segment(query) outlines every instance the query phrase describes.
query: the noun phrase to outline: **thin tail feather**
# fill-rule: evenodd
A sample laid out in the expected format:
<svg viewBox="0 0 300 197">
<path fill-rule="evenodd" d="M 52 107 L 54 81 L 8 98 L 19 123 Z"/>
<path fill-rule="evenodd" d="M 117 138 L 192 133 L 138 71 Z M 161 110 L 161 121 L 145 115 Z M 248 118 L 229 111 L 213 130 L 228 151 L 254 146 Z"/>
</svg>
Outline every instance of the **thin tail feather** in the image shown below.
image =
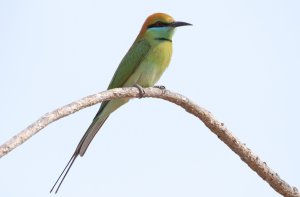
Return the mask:
<svg viewBox="0 0 300 197">
<path fill-rule="evenodd" d="M 53 186 L 50 191 L 50 194 L 54 189 L 57 184 L 57 187 L 55 191 L 55 195 L 57 193 L 64 180 L 72 166 L 78 155 L 83 156 L 92 140 L 100 129 L 108 117 L 107 117 L 103 119 L 95 119 L 87 130 L 83 137 L 81 139 L 77 147 L 72 156 L 63 170 Z"/>
<path fill-rule="evenodd" d="M 52 188 L 51 188 L 50 192 L 51 194 L 58 182 L 60 183 L 58 185 L 56 191 L 55 189 L 55 194 L 57 193 L 60 187 L 69 171 L 71 167 L 76 159 L 78 155 L 79 154 L 76 154 L 74 153 L 67 164 L 64 169 L 61 173 L 59 177 L 56 181 Z M 60 178 L 62 180 L 59 182 Z"/>
</svg>

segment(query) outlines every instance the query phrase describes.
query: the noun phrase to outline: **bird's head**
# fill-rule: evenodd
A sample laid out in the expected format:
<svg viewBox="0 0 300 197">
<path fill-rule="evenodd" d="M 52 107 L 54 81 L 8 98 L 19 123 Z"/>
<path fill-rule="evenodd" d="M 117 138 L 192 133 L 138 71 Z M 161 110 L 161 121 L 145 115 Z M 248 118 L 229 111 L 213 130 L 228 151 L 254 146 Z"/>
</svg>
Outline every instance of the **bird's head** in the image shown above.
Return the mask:
<svg viewBox="0 0 300 197">
<path fill-rule="evenodd" d="M 149 39 L 149 41 L 157 40 L 170 41 L 171 43 L 174 31 L 176 27 L 182 26 L 191 25 L 191 24 L 184 22 L 175 21 L 172 17 L 167 14 L 163 13 L 156 13 L 149 16 L 144 23 L 138 37 L 138 39 L 144 38 Z"/>
</svg>

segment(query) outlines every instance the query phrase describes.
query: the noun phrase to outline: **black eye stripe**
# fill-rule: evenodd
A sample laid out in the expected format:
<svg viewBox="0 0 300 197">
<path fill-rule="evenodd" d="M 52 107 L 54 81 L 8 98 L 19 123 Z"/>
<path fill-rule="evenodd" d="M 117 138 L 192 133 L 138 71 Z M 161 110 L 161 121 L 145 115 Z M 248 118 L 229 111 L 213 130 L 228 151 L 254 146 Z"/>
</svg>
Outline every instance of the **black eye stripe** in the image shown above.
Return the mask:
<svg viewBox="0 0 300 197">
<path fill-rule="evenodd" d="M 164 27 L 169 26 L 169 24 L 161 21 L 158 21 L 148 26 L 147 28 L 158 27 Z"/>
</svg>

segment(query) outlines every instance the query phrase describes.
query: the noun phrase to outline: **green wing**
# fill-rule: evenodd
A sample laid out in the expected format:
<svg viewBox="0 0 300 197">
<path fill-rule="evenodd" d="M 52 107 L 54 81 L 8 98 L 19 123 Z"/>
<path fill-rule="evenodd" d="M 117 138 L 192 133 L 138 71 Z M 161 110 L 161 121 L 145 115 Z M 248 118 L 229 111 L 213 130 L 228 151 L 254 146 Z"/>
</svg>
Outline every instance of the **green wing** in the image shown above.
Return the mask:
<svg viewBox="0 0 300 197">
<path fill-rule="evenodd" d="M 108 87 L 108 89 L 119 88 L 117 87 L 122 87 L 124 84 L 135 71 L 138 67 L 139 66 L 141 61 L 142 61 L 149 51 L 150 47 L 150 44 L 145 40 L 139 40 L 141 41 L 136 41 L 131 47 L 127 53 L 122 60 L 117 69 Z M 102 103 L 98 112 L 95 117 L 96 118 L 107 104 L 110 101 L 107 101 Z"/>
<path fill-rule="evenodd" d="M 123 85 L 137 68 L 148 52 L 150 48 L 150 44 L 145 40 L 141 40 L 139 41 L 134 43 L 122 60 L 113 77 L 108 87 L 108 89 L 114 89 L 112 88 L 122 87 Z"/>
</svg>

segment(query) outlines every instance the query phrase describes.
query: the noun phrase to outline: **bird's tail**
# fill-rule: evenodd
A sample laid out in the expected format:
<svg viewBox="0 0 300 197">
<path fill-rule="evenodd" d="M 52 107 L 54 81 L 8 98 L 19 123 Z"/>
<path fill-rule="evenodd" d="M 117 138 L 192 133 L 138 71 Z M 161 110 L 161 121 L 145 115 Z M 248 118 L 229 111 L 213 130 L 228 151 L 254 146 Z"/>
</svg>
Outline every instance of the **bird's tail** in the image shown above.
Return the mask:
<svg viewBox="0 0 300 197">
<path fill-rule="evenodd" d="M 77 157 L 79 156 L 77 155 L 83 156 L 92 140 L 95 136 L 111 113 L 124 104 L 130 100 L 128 99 L 118 99 L 111 101 L 107 102 L 103 102 L 99 110 L 93 120 L 93 121 L 81 139 L 74 152 L 72 156 L 62 172 L 59 177 L 50 191 L 50 193 L 52 192 L 56 185 L 57 185 L 57 187 L 55 193 L 58 191 L 65 178 Z"/>
<path fill-rule="evenodd" d="M 83 156 L 92 140 L 100 129 L 108 117 L 102 117 L 100 116 L 99 118 L 95 118 L 87 130 L 77 146 L 77 147 L 72 156 L 68 162 L 64 169 L 61 173 L 54 185 L 50 191 L 50 193 L 52 192 L 56 185 L 57 185 L 57 187 L 55 191 L 55 193 L 57 193 L 60 187 L 69 171 L 72 166 L 78 155 Z"/>
<path fill-rule="evenodd" d="M 93 121 L 82 138 L 77 147 L 75 151 L 75 152 L 78 151 L 78 154 L 81 156 L 83 156 L 85 153 L 89 145 L 95 136 L 96 134 L 100 129 L 108 117 L 109 116 L 102 118 L 100 115 L 100 118 L 97 118 L 93 120 Z"/>
</svg>

